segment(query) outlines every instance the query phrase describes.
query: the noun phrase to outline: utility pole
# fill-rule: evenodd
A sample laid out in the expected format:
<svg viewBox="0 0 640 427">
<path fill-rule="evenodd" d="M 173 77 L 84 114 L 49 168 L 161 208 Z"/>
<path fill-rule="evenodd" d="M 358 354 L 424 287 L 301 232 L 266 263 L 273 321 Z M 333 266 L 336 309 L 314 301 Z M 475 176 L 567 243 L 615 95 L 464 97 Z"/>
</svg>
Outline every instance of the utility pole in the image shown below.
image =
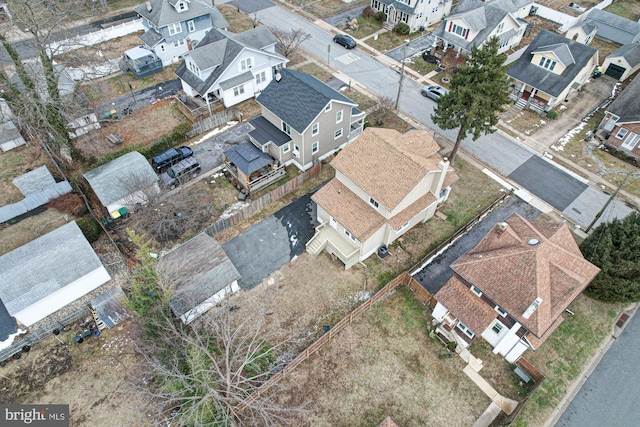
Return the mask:
<svg viewBox="0 0 640 427">
<path fill-rule="evenodd" d="M 616 196 L 627 180 L 631 174 L 629 171 L 623 180 L 609 198 L 602 208 L 596 215 L 593 221 L 589 225 L 584 232 L 588 233 L 610 204 Z"/>
<path fill-rule="evenodd" d="M 399 84 L 397 95 L 394 108 L 396 111 L 398 108 L 399 100 L 401 92 L 404 75 L 405 64 L 407 47 L 410 41 L 411 40 L 407 39 L 403 48 L 403 56 L 401 70 Z"/>
</svg>

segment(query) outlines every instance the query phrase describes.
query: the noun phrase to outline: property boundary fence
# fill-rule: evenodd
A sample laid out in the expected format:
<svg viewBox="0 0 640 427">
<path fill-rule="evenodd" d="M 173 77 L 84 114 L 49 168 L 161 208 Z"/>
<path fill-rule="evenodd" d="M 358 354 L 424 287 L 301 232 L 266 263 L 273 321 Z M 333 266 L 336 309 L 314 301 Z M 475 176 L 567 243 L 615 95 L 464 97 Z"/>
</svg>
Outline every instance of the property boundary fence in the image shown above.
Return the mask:
<svg viewBox="0 0 640 427">
<path fill-rule="evenodd" d="M 326 333 L 308 347 L 281 370 L 250 395 L 244 402 L 239 404 L 235 407 L 234 412 L 238 413 L 244 410 L 250 403 L 258 398 L 285 377 L 299 365 L 305 361 L 362 314 L 367 311 L 377 302 L 383 298 L 401 284 L 407 285 L 414 281 L 405 271 L 387 284 L 368 300 L 362 304 L 336 324 Z"/>
<path fill-rule="evenodd" d="M 545 378 L 545 375 L 526 359 L 522 357 L 516 361 L 516 365 L 523 369 L 535 382 L 533 387 L 529 391 L 525 398 L 520 401 L 512 413 L 491 425 L 497 427 L 505 427 L 512 424 L 522 410 L 529 399 Z"/>
<path fill-rule="evenodd" d="M 220 112 L 212 115 L 200 121 L 195 122 L 191 130 L 185 135 L 188 139 L 212 129 L 220 126 L 232 120 L 241 120 L 241 113 L 236 108 L 227 108 Z M 184 110 L 189 108 L 182 104 L 178 97 L 177 99 L 179 108 L 186 114 L 187 114 Z"/>
<path fill-rule="evenodd" d="M 290 180 L 281 186 L 271 191 L 258 199 L 251 201 L 250 205 L 230 216 L 218 219 L 215 223 L 207 227 L 206 231 L 211 237 L 219 233 L 238 224 L 258 212 L 267 207 L 269 204 L 274 202 L 297 189 L 308 180 L 318 176 L 321 170 L 321 163 L 319 162 L 304 173 Z"/>
</svg>

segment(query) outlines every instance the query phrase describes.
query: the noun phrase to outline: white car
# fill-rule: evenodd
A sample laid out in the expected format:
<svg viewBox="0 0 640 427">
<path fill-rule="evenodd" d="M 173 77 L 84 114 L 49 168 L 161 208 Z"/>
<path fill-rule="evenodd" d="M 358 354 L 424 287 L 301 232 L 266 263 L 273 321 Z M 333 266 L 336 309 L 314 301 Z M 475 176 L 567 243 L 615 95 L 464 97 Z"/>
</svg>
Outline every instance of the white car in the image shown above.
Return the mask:
<svg viewBox="0 0 640 427">
<path fill-rule="evenodd" d="M 449 92 L 448 90 L 440 86 L 430 85 L 422 87 L 421 92 L 422 95 L 435 101 L 439 101 L 440 98 L 448 94 Z"/>
</svg>

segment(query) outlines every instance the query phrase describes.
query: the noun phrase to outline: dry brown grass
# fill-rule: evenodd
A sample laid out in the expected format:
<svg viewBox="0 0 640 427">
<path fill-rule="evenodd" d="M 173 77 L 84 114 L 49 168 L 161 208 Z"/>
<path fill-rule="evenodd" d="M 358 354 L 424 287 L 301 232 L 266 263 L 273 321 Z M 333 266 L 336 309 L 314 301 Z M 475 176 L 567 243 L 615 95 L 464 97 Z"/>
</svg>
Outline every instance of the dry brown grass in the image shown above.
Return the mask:
<svg viewBox="0 0 640 427">
<path fill-rule="evenodd" d="M 39 144 L 27 143 L 27 144 L 4 153 L 0 153 L 0 206 L 20 201 L 25 197 L 12 182 L 14 178 L 20 175 L 44 165 L 46 165 L 51 173 L 55 175 L 57 172 L 46 153 Z"/>
<path fill-rule="evenodd" d="M 33 240 L 65 224 L 70 220 L 74 219 L 73 215 L 64 214 L 54 209 L 47 209 L 45 211 L 13 224 L 5 223 L 0 229 L 0 255 L 8 252 Z"/>
<path fill-rule="evenodd" d="M 228 30 L 234 33 L 240 33 L 248 30 L 254 27 L 254 18 L 237 9 L 236 4 L 217 4 L 216 7 L 228 22 L 229 23 Z"/>
<path fill-rule="evenodd" d="M 305 5 L 305 10 L 320 18 L 325 18 L 353 8 L 363 4 L 368 3 L 368 0 L 355 0 L 351 2 L 345 2 L 342 0 L 321 0 L 317 1 L 301 0 L 294 0 L 294 4 L 298 4 Z M 307 7 L 306 4 L 310 4 Z"/>
</svg>

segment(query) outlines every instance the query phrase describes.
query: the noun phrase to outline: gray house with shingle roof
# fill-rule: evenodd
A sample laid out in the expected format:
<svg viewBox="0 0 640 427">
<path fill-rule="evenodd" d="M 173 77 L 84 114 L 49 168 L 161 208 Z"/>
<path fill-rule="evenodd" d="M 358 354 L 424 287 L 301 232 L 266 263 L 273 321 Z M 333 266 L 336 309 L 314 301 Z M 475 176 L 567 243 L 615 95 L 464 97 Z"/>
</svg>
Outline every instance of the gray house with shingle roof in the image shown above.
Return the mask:
<svg viewBox="0 0 640 427">
<path fill-rule="evenodd" d="M 452 0 L 439 0 L 437 3 L 428 1 L 418 0 L 371 0 L 370 5 L 376 12 L 384 12 L 387 16 L 385 24 L 392 27 L 400 23 L 404 23 L 408 25 L 412 33 L 433 25 L 449 14 L 452 6 Z"/>
<path fill-rule="evenodd" d="M 600 9 L 594 8 L 585 13 L 582 19 L 586 22 L 591 24 L 597 27 L 597 36 L 622 45 L 633 43 L 640 41 L 640 23 Z"/>
<path fill-rule="evenodd" d="M 264 152 L 269 154 L 281 164 L 293 164 L 301 170 L 306 170 L 319 161 L 333 154 L 355 139 L 362 131 L 366 114 L 357 109 L 357 104 L 313 76 L 289 69 L 281 69 L 270 84 L 266 87 L 256 99 L 262 108 L 262 116 L 252 121 L 254 129 L 250 134 L 251 142 Z"/>
<path fill-rule="evenodd" d="M 143 18 L 143 24 L 146 29 L 145 33 L 140 37 L 146 47 L 154 52 L 161 59 L 164 66 L 178 61 L 181 57 L 198 44 L 211 28 L 226 29 L 228 24 L 218 9 L 202 0 L 150 0 L 133 9 Z"/>
<path fill-rule="evenodd" d="M 640 159 L 640 95 L 640 79 L 636 77 L 628 85 L 614 100 L 606 109 L 605 116 L 601 122 L 595 135 L 607 141 L 606 143 L 623 150 L 637 159 Z"/>
<path fill-rule="evenodd" d="M 570 98 L 571 94 L 581 89 L 591 75 L 598 63 L 598 51 L 594 48 L 543 29 L 528 47 L 519 59 L 514 62 L 507 72 L 514 82 L 511 86 L 511 98 L 520 105 L 541 112 L 549 111 L 557 104 Z"/>
<path fill-rule="evenodd" d="M 568 29 L 565 35 L 566 38 L 577 41 L 581 43 L 589 45 L 592 40 L 595 36 L 597 31 L 597 27 L 591 23 L 587 21 L 582 21 Z"/>
<path fill-rule="evenodd" d="M 619 81 L 623 81 L 635 73 L 640 69 L 640 43 L 625 44 L 613 52 L 604 60 L 602 67 L 606 74 L 619 80 Z"/>
<path fill-rule="evenodd" d="M 127 211 L 132 212 L 140 205 L 148 203 L 150 197 L 159 193 L 158 177 L 151 166 L 143 155 L 135 151 L 123 155 L 103 165 L 86 172 L 83 176 L 111 217 L 117 218 Z"/>
<path fill-rule="evenodd" d="M 9 313 L 22 325 L 28 327 L 63 308 L 74 301 L 99 287 L 110 280 L 110 276 L 75 222 L 71 222 L 28 243 L 0 257 L 0 297 Z"/>
<path fill-rule="evenodd" d="M 288 60 L 275 51 L 276 40 L 266 26 L 260 26 L 238 34 L 230 33 L 226 31 L 213 29 L 203 38 L 198 47 L 188 52 L 183 63 L 174 72 L 181 80 L 183 89 L 188 96 L 203 98 L 207 103 L 216 99 L 222 101 L 226 108 L 253 97 L 261 91 L 272 81 L 275 71 L 285 66 Z"/>
<path fill-rule="evenodd" d="M 469 54 L 473 45 L 481 47 L 486 40 L 493 36 L 499 37 L 501 53 L 519 44 L 528 25 L 522 18 L 527 17 L 533 3 L 531 0 L 464 0 L 459 3 L 437 28 L 433 33 L 435 37 L 434 48 L 441 48 L 446 52 L 450 47 L 463 54 Z"/>
<path fill-rule="evenodd" d="M 191 322 L 230 295 L 240 290 L 238 282 L 241 276 L 218 242 L 203 232 L 159 258 L 156 268 L 162 278 L 172 288 L 172 295 L 169 305 L 174 314 L 186 324 Z"/>
</svg>

